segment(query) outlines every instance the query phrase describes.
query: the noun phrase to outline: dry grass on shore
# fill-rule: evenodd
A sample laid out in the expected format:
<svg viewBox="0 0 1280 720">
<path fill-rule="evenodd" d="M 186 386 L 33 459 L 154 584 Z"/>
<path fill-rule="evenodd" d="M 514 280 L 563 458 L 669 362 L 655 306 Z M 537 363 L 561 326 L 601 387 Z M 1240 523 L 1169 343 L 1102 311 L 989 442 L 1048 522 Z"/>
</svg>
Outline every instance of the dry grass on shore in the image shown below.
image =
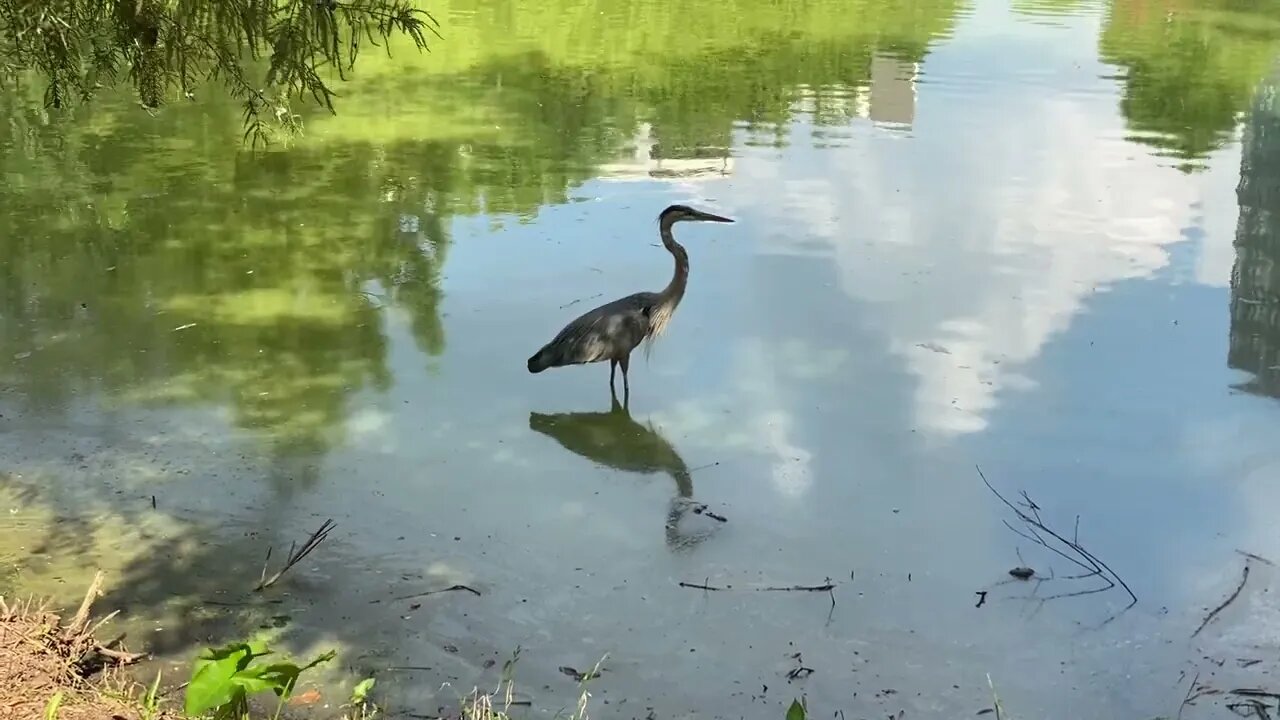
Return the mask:
<svg viewBox="0 0 1280 720">
<path fill-rule="evenodd" d="M 76 613 L 68 623 L 45 603 L 28 600 L 17 602 L 0 597 L 0 720 L 162 720 L 167 716 L 160 712 L 151 713 L 133 699 L 134 695 L 117 672 L 118 668 L 141 658 L 118 648 L 118 640 L 103 644 L 95 636 L 111 615 L 91 623 L 92 606 L 100 593 L 103 577 L 99 572 Z"/>
</svg>

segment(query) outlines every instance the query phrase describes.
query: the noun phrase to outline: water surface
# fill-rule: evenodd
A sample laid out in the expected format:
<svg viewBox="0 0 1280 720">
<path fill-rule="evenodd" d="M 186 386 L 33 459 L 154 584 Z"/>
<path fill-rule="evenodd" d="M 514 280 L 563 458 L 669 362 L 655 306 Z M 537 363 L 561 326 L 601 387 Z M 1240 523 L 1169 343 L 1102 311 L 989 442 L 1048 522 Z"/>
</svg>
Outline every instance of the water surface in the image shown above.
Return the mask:
<svg viewBox="0 0 1280 720">
<path fill-rule="evenodd" d="M 990 706 L 989 674 L 1011 713 L 1042 718 L 1173 716 L 1193 675 L 1223 686 L 1266 685 L 1280 641 L 1271 567 L 1256 561 L 1240 599 L 1193 639 L 1203 615 L 1233 590 L 1249 553 L 1278 559 L 1280 343 L 1276 185 L 1280 180 L 1280 12 L 1270 4 L 1028 1 L 547 3 L 458 0 L 435 7 L 444 36 L 427 55 L 368 53 L 332 116 L 312 114 L 298 143 L 259 157 L 239 150 L 240 110 L 212 90 L 152 117 L 113 96 L 71 118 L 49 117 L 31 95 L 2 95 L 4 188 L 0 192 L 0 453 L 11 517 L 2 542 L 12 585 L 74 597 L 92 566 L 110 571 L 109 605 L 122 608 L 148 646 L 180 658 L 197 643 L 276 624 L 289 648 L 337 644 L 351 673 L 375 672 L 390 711 L 431 714 L 477 683 L 488 685 L 518 645 L 520 685 L 542 715 L 573 702 L 577 686 L 558 667 L 586 668 L 609 655 L 593 693 L 602 717 L 777 717 L 801 694 L 818 715 L 960 717 Z M 657 245 L 656 213 L 677 201 L 735 217 L 737 224 L 678 227 L 692 258 L 691 287 L 665 338 L 632 368 L 630 404 L 612 404 L 604 365 L 527 374 L 523 360 L 576 314 L 613 297 L 666 285 L 672 261 Z M 1024 563 L 1061 577 L 1073 566 L 1009 531 L 1010 512 L 980 482 L 975 466 L 1012 498 L 1025 489 L 1055 527 L 1103 558 L 1138 596 L 1134 608 L 1121 590 L 1041 600 L 1094 587 L 1088 579 L 1017 584 L 1006 571 Z M 332 516 L 339 529 L 265 599 L 246 599 L 269 545 L 279 552 Z M 750 587 L 829 583 L 833 593 L 755 592 Z M 390 599 L 461 582 L 482 592 Z M 1212 696 L 1182 714 L 1209 717 L 1231 699 Z M 706 593 L 678 582 L 736 587 Z"/>
</svg>

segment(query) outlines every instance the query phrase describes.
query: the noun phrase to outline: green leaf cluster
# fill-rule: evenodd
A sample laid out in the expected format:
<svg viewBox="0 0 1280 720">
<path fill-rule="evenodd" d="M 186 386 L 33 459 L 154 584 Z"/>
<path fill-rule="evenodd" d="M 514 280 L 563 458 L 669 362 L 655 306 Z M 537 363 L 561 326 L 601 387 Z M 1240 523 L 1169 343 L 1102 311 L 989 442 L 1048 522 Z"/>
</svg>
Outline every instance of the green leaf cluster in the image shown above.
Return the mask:
<svg viewBox="0 0 1280 720">
<path fill-rule="evenodd" d="M 289 698 L 301 673 L 333 658 L 336 654 L 329 650 L 302 667 L 290 661 L 263 663 L 256 662 L 273 654 L 263 642 L 237 642 L 218 648 L 207 649 L 193 663 L 191 679 L 187 687 L 184 710 L 190 716 L 201 716 L 211 712 L 217 720 L 237 720 L 248 717 L 248 700 L 251 695 L 272 691 L 279 699 L 281 704 Z"/>
</svg>

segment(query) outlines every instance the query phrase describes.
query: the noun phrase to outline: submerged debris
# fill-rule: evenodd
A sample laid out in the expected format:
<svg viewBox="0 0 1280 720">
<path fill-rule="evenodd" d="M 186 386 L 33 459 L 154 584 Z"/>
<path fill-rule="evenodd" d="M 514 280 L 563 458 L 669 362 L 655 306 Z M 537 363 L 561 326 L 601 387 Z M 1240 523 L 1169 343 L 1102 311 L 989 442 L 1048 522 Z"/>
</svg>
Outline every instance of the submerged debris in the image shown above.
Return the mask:
<svg viewBox="0 0 1280 720">
<path fill-rule="evenodd" d="M 561 673 L 572 678 L 579 683 L 596 678 L 600 676 L 600 672 L 592 670 L 585 672 L 580 671 L 570 666 L 560 666 L 558 669 Z"/>
<path fill-rule="evenodd" d="M 1251 557 L 1246 554 L 1246 559 L 1239 582 L 1233 592 L 1220 604 L 1206 615 L 1196 630 L 1192 633 L 1191 637 L 1197 636 L 1210 622 L 1239 597 L 1249 578 Z"/>
<path fill-rule="evenodd" d="M 797 662 L 797 667 L 791 669 L 786 675 L 788 682 L 795 680 L 806 678 L 815 672 L 813 668 L 805 666 L 802 656 L 799 651 L 788 656 Z"/>
<path fill-rule="evenodd" d="M 449 587 L 440 589 L 426 591 L 384 599 L 376 599 L 369 601 L 371 605 L 387 601 L 394 602 L 399 601 L 410 600 L 438 594 L 459 591 L 468 592 L 478 597 L 483 595 L 480 591 L 467 585 L 460 584 L 456 584 Z M 411 610 L 416 609 L 420 607 L 420 603 L 409 606 Z"/>
<path fill-rule="evenodd" d="M 703 515 L 722 523 L 727 522 L 727 518 L 712 511 L 704 504 L 699 503 L 693 507 L 694 514 Z"/>
</svg>

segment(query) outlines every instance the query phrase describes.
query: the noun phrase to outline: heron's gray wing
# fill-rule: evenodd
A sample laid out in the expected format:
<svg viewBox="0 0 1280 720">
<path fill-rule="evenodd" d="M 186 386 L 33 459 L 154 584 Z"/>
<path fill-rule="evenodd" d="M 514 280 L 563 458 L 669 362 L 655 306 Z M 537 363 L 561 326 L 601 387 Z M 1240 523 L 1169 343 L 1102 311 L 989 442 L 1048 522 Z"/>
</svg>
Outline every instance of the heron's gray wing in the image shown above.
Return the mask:
<svg viewBox="0 0 1280 720">
<path fill-rule="evenodd" d="M 568 324 L 543 350 L 555 364 L 586 363 L 595 362 L 628 354 L 644 339 L 648 328 L 644 292 L 611 302 L 589 311 Z"/>
</svg>

